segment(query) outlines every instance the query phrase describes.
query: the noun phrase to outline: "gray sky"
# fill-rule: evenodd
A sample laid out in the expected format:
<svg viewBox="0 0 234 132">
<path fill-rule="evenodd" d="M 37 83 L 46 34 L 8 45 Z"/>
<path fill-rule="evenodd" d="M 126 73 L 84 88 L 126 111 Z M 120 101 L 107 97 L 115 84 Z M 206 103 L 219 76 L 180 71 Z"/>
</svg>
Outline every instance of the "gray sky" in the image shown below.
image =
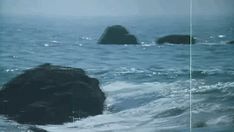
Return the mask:
<svg viewBox="0 0 234 132">
<path fill-rule="evenodd" d="M 189 15 L 189 0 L 0 0 L 0 13 L 7 15 L 44 15 L 51 16 L 49 15 L 64 16 L 135 16 L 142 15 L 146 16 L 167 15 Z M 233 14 L 234 0 L 193 0 L 193 11 L 194 15 L 214 15 Z"/>
</svg>

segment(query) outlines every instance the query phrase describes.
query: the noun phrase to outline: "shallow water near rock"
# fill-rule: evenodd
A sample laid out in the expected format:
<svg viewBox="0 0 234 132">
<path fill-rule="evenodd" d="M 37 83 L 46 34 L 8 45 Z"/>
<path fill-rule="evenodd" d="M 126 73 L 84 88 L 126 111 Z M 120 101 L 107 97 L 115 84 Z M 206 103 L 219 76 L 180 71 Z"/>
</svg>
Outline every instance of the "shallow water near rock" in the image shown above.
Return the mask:
<svg viewBox="0 0 234 132">
<path fill-rule="evenodd" d="M 69 18 L 65 19 L 61 18 L 48 18 L 28 17 L 22 18 L 1 16 L 0 27 L 0 84 L 1 86 L 15 76 L 20 74 L 24 70 L 31 68 L 43 63 L 48 63 L 85 69 L 89 75 L 100 80 L 102 90 L 106 93 L 106 108 L 103 114 L 69 122 L 62 125 L 43 125 L 37 127 L 53 132 L 87 132 L 98 131 L 102 132 L 109 131 L 137 131 L 141 132 L 170 131 L 187 132 L 189 129 L 189 68 L 190 64 L 189 55 L 189 45 L 175 45 L 171 44 L 159 45 L 154 43 L 155 38 L 173 33 L 185 34 L 189 34 L 189 23 L 188 18 L 175 19 L 171 18 L 129 18 L 128 20 L 119 18 Z M 193 116 L 193 131 L 197 132 L 204 131 L 208 132 L 229 131 L 233 130 L 234 124 L 234 63 L 233 54 L 234 46 L 225 44 L 226 41 L 233 39 L 234 33 L 233 19 L 227 18 L 215 20 L 217 21 L 195 19 L 194 24 L 194 35 L 197 40 L 197 44 L 192 46 L 193 63 L 192 68 L 192 72 L 193 78 L 192 82 L 193 98 L 192 110 Z M 97 42 L 100 36 L 106 27 L 115 24 L 124 25 L 132 34 L 136 35 L 141 43 L 140 45 L 98 45 Z M 18 124 L 0 115 L 0 131 L 26 131 L 29 125 L 24 125 Z M 219 35 L 224 35 L 221 39 Z"/>
</svg>

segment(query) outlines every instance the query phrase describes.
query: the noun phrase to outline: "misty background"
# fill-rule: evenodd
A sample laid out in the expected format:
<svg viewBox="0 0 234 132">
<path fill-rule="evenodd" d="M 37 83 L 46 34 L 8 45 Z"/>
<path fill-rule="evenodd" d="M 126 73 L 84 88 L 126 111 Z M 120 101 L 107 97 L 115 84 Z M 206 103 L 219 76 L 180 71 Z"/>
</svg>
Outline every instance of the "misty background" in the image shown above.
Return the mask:
<svg viewBox="0 0 234 132">
<path fill-rule="evenodd" d="M 0 15 L 21 15 L 26 16 L 30 15 L 37 16 L 35 15 L 44 16 L 76 16 L 80 17 L 85 16 L 165 16 L 178 15 L 182 16 L 189 15 L 189 10 L 190 0 L 49 0 L 0 0 Z M 203 16 L 210 15 L 210 16 L 217 15 L 217 16 L 224 15 L 233 15 L 234 0 L 193 0 L 193 16 L 200 15 L 205 15 Z"/>
</svg>

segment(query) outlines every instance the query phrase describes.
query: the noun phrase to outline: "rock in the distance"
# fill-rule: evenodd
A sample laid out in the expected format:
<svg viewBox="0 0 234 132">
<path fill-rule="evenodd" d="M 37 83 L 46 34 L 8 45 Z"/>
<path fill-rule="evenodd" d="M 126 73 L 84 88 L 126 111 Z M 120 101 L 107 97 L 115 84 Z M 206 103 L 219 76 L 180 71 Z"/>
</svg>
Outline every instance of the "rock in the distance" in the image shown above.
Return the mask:
<svg viewBox="0 0 234 132">
<path fill-rule="evenodd" d="M 190 44 L 190 35 L 170 35 L 162 37 L 158 39 L 157 39 L 156 43 L 159 44 L 169 43 L 174 44 Z M 195 44 L 195 40 L 192 36 L 192 44 Z"/>
<path fill-rule="evenodd" d="M 234 40 L 232 41 L 227 42 L 227 44 L 234 44 Z"/>
<path fill-rule="evenodd" d="M 3 86 L 3 88 L 0 92 L 0 107 L 1 105 L 0 113 L 5 115 L 10 118 L 20 123 L 33 124 L 60 124 L 66 122 L 72 121 L 73 118 L 80 118 L 102 114 L 104 106 L 105 96 L 99 86 L 99 82 L 97 79 L 87 76 L 84 70 L 77 68 L 65 67 L 53 65 L 46 63 L 35 68 L 27 70 L 22 74 L 14 78 Z"/>
<path fill-rule="evenodd" d="M 100 38 L 98 42 L 100 44 L 138 44 L 137 39 L 134 35 L 130 34 L 129 33 L 126 28 L 120 25 L 115 25 L 113 26 L 107 27 L 104 32 Z"/>
</svg>

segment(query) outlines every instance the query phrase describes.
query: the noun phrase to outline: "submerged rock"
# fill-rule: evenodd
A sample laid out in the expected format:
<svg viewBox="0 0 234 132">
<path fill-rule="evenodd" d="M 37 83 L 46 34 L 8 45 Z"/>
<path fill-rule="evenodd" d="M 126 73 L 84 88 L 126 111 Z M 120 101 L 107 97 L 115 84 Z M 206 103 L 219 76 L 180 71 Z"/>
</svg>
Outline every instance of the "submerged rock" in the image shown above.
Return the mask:
<svg viewBox="0 0 234 132">
<path fill-rule="evenodd" d="M 74 117 L 75 118 L 81 118 L 94 115 L 101 114 L 103 110 L 104 106 L 105 95 L 104 94 L 99 87 L 99 81 L 94 78 L 90 78 L 82 69 L 76 68 L 65 67 L 48 64 L 44 64 L 32 69 L 26 70 L 24 73 L 14 78 L 3 86 L 3 88 L 0 92 L 0 114 L 3 114 L 12 119 L 20 123 L 35 124 L 60 124 L 64 122 L 72 121 Z"/>
<path fill-rule="evenodd" d="M 227 42 L 227 44 L 234 44 L 234 40 L 232 41 Z"/>
<path fill-rule="evenodd" d="M 129 34 L 129 33 L 126 28 L 120 25 L 115 25 L 113 26 L 107 27 L 104 32 L 100 38 L 98 42 L 100 44 L 138 44 L 137 39 L 134 35 Z"/>
<path fill-rule="evenodd" d="M 36 126 L 32 126 L 26 131 L 29 132 L 49 132 L 45 130 L 37 127 Z"/>
<path fill-rule="evenodd" d="M 200 128 L 207 127 L 207 126 L 206 122 L 201 122 L 203 121 L 199 122 L 196 122 L 192 124 L 192 127 L 195 128 Z"/>
<path fill-rule="evenodd" d="M 156 43 L 161 44 L 165 43 L 178 44 L 190 44 L 190 35 L 167 35 L 169 36 L 165 36 L 160 38 L 156 41 Z M 195 44 L 195 40 L 192 36 L 192 44 Z"/>
</svg>

